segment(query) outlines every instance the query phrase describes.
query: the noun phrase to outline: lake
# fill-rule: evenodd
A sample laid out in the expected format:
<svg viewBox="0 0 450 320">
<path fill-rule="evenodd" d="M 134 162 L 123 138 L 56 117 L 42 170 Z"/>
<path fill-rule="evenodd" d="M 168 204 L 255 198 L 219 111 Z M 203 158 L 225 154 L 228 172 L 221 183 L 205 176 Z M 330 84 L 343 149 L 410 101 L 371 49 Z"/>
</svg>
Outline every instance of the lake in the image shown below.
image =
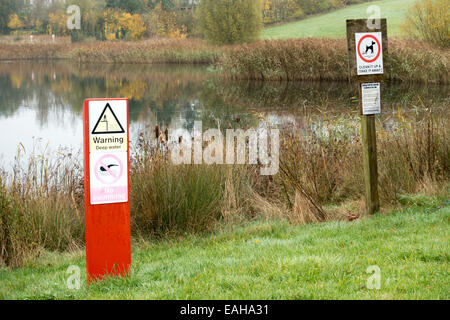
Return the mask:
<svg viewBox="0 0 450 320">
<path fill-rule="evenodd" d="M 342 83 L 233 82 L 222 79 L 206 66 L 148 65 L 77 64 L 65 62 L 0 62 L 0 167 L 7 168 L 11 166 L 20 147 L 21 153 L 29 154 L 64 150 L 76 153 L 82 148 L 82 109 L 84 98 L 115 98 L 124 97 L 130 99 L 130 134 L 133 142 L 140 132 L 151 133 L 157 123 L 163 130 L 183 127 L 192 129 L 195 120 L 203 120 L 203 128 L 256 127 L 264 123 L 279 126 L 294 124 L 298 129 L 311 123 L 337 117 L 357 118 L 359 113 L 357 88 L 346 82 Z M 448 118 L 449 103 L 448 86 L 438 86 L 389 84 L 382 86 L 383 113 L 380 117 L 384 125 L 392 125 L 393 116 L 400 111 L 417 122 L 423 112 L 436 112 Z"/>
</svg>

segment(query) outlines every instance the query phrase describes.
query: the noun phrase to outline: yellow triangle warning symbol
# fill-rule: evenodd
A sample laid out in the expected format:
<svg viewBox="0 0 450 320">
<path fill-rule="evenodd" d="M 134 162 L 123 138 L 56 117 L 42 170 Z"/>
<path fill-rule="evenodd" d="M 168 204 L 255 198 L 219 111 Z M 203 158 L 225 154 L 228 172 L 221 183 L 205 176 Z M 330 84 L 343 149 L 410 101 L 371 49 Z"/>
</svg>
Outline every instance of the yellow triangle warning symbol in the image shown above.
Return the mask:
<svg viewBox="0 0 450 320">
<path fill-rule="evenodd" d="M 100 116 L 91 134 L 115 134 L 126 133 L 116 116 L 109 103 L 105 107 Z"/>
</svg>

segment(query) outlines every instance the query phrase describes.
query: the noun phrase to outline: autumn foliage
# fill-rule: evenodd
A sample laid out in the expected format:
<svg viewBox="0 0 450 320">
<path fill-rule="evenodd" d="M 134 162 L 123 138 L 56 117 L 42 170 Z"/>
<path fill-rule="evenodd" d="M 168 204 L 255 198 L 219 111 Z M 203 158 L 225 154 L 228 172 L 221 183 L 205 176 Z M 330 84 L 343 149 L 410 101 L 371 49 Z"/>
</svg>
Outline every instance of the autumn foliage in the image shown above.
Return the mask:
<svg viewBox="0 0 450 320">
<path fill-rule="evenodd" d="M 258 39 L 262 26 L 262 14 L 261 1 L 247 0 L 202 0 L 198 9 L 198 21 L 201 32 L 208 41 L 215 44 L 231 44 L 248 42 Z"/>
<path fill-rule="evenodd" d="M 443 48 L 448 48 L 450 45 L 450 6 L 448 0 L 422 0 L 422 1 L 413 6 L 410 10 L 405 25 L 405 30 L 407 34 Z"/>
</svg>

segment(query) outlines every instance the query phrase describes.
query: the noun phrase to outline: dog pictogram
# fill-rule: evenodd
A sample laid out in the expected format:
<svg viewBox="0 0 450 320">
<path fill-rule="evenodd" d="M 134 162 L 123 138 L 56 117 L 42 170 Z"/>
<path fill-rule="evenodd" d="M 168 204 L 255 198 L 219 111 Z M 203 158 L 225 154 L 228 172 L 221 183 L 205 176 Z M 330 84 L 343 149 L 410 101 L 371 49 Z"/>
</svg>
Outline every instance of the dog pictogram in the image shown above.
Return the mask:
<svg viewBox="0 0 450 320">
<path fill-rule="evenodd" d="M 373 42 L 372 40 L 371 45 L 366 45 L 366 49 L 365 54 L 367 54 L 370 49 L 372 54 L 374 53 L 374 45 L 376 44 L 374 40 Z"/>
</svg>

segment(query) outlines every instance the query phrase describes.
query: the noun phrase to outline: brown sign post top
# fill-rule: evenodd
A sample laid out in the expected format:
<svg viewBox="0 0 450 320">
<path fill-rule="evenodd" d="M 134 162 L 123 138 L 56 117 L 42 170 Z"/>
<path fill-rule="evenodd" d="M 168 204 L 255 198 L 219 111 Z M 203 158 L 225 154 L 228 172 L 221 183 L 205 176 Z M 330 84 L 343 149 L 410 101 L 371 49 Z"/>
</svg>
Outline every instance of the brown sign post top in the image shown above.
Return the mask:
<svg viewBox="0 0 450 320">
<path fill-rule="evenodd" d="M 367 19 L 357 19 L 353 20 L 347 20 L 347 34 L 348 60 L 350 80 L 360 82 L 358 83 L 366 82 L 364 83 L 373 82 L 381 82 L 385 80 L 386 69 L 382 74 L 358 75 L 357 60 L 357 44 L 355 40 L 355 35 L 359 33 L 381 33 L 381 42 L 379 45 L 374 38 L 375 45 L 374 43 L 375 48 L 380 45 L 382 46 L 382 52 L 381 54 L 384 64 L 386 64 L 388 53 L 388 45 L 387 24 L 386 19 L 380 19 L 379 28 L 369 28 L 367 24 Z"/>
</svg>

